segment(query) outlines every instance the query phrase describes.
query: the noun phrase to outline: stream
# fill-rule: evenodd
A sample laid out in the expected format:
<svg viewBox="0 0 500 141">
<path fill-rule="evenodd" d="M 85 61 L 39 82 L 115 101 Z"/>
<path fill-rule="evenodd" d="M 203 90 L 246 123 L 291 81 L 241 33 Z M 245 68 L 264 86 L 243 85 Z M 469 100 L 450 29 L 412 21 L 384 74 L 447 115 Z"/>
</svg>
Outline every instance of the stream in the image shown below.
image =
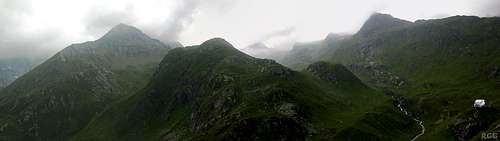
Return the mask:
<svg viewBox="0 0 500 141">
<path fill-rule="evenodd" d="M 423 121 L 419 120 L 417 117 L 413 116 L 408 112 L 407 107 L 406 101 L 405 99 L 401 97 L 397 97 L 393 95 L 391 96 L 396 102 L 397 100 L 397 106 L 401 112 L 402 112 L 407 116 L 411 117 L 412 119 L 418 123 L 421 128 L 421 132 L 410 140 L 410 141 L 414 141 L 418 139 L 421 136 L 425 134 L 425 127 L 423 123 Z"/>
</svg>

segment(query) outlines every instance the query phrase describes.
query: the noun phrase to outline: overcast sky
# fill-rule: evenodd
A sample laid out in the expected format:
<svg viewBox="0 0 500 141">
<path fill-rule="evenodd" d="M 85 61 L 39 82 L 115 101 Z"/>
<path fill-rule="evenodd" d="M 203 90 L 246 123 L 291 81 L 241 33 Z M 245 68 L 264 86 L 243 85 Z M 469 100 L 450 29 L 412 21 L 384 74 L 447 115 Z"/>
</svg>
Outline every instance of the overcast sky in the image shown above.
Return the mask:
<svg viewBox="0 0 500 141">
<path fill-rule="evenodd" d="M 178 41 L 185 45 L 195 45 L 214 37 L 223 37 L 238 48 L 242 48 L 257 42 L 263 42 L 269 46 L 277 48 L 289 46 L 291 42 L 319 40 L 324 38 L 329 33 L 355 33 L 372 12 L 386 13 L 402 19 L 410 20 L 440 18 L 456 15 L 500 16 L 500 0 L 356 0 L 0 0 L 0 58 L 50 55 L 73 43 L 78 43 L 97 39 L 113 26 L 119 23 L 123 23 L 138 27 L 150 36 L 165 41 Z"/>
</svg>

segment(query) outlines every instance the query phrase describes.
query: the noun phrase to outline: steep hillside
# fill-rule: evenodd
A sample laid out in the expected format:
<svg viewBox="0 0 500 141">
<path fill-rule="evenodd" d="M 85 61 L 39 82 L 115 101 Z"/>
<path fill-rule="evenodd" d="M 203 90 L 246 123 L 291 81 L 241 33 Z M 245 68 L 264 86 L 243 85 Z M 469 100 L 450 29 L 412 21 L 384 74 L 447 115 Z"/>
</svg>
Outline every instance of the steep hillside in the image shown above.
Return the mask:
<svg viewBox="0 0 500 141">
<path fill-rule="evenodd" d="M 95 41 L 71 45 L 58 53 L 11 84 L 0 92 L 0 140 L 65 140 L 78 131 L 89 122 L 91 118 L 102 110 L 111 102 L 135 92 L 144 86 L 163 57 L 171 47 L 167 46 L 160 42 L 147 36 L 137 29 L 128 25 L 120 24 L 111 29 L 106 35 Z"/>
<path fill-rule="evenodd" d="M 471 106 L 474 100 L 479 98 L 486 99 L 489 107 L 494 111 L 500 108 L 498 95 L 500 91 L 499 67 L 500 61 L 500 18 L 483 18 L 468 16 L 456 16 L 442 19 L 430 20 L 421 20 L 412 24 L 389 16 L 375 14 L 374 16 L 383 18 L 370 18 L 358 33 L 351 39 L 336 43 L 336 50 L 323 56 L 321 60 L 344 64 L 365 82 L 375 87 L 391 90 L 409 99 L 409 107 L 413 114 L 424 121 L 427 131 L 420 139 L 425 140 L 467 140 L 475 136 L 480 136 L 481 131 L 492 130 L 500 125 L 498 115 L 490 114 L 491 117 L 474 117 L 478 119 L 495 119 L 493 120 L 467 120 L 476 115 L 489 115 L 487 114 L 470 114 L 478 111 Z M 364 27 L 370 25 L 378 25 L 376 26 Z"/>
<path fill-rule="evenodd" d="M 399 113 L 390 100 L 380 92 L 375 91 L 364 84 L 342 65 L 331 65 L 325 62 L 319 62 L 310 66 L 303 72 L 297 72 L 282 66 L 271 60 L 253 58 L 239 51 L 222 39 L 216 38 L 205 42 L 198 46 L 172 49 L 165 57 L 161 63 L 159 69 L 150 82 L 143 90 L 128 98 L 115 103 L 104 112 L 93 119 L 91 123 L 76 136 L 71 139 L 75 141 L 86 140 L 305 140 L 309 139 L 320 140 L 407 140 L 417 133 L 416 126 L 409 118 Z"/>
</svg>

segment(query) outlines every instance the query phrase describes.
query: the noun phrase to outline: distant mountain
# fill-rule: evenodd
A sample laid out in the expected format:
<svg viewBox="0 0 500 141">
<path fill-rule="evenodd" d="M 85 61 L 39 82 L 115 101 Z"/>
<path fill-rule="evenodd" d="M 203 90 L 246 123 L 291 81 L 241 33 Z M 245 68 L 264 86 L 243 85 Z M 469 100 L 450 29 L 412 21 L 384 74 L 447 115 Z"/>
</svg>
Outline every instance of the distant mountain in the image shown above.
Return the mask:
<svg viewBox="0 0 500 141">
<path fill-rule="evenodd" d="M 284 58 L 276 60 L 283 64 L 291 68 L 298 70 L 305 69 L 309 65 L 319 60 L 325 53 L 332 52 L 336 49 L 337 42 L 347 39 L 351 37 L 350 35 L 343 35 L 330 33 L 325 39 L 317 41 L 310 42 L 296 43 L 290 51 L 284 53 Z"/>
<path fill-rule="evenodd" d="M 392 28 L 399 27 L 406 25 L 411 24 L 411 22 L 392 17 L 391 15 L 379 13 L 373 13 L 363 25 L 362 27 L 357 34 L 357 35 L 364 36 L 373 36 L 378 32 L 382 32 Z"/>
<path fill-rule="evenodd" d="M 94 116 L 104 109 L 110 103 L 136 92 L 146 84 L 164 55 L 172 48 L 155 39 L 149 37 L 136 28 L 121 24 L 114 27 L 99 40 L 69 46 L 18 79 L 0 92 L 0 140 L 65 140 L 85 126 L 90 120 Z"/>
<path fill-rule="evenodd" d="M 500 92 L 499 66 L 500 62 L 500 18 L 483 18 L 471 16 L 455 16 L 443 19 L 423 20 L 413 23 L 395 18 L 389 15 L 376 13 L 369 18 L 359 32 L 351 37 L 329 45 L 319 51 L 324 53 L 318 60 L 343 64 L 364 82 L 375 88 L 392 92 L 407 99 L 407 106 L 411 116 L 422 120 L 426 130 L 419 140 L 480 140 L 482 132 L 500 132 L 500 115 L 494 113 L 500 109 L 500 100 L 498 96 Z M 475 109 L 471 106 L 475 99 L 486 99 L 489 104 L 487 109 Z"/>
<path fill-rule="evenodd" d="M 41 61 L 41 59 L 37 59 L 19 58 L 10 58 L 8 59 L 0 59 L 0 89 L 4 88 L 16 79 L 18 78 L 30 70 Z"/>
<path fill-rule="evenodd" d="M 325 62 L 320 62 L 312 65 L 304 72 L 297 72 L 289 69 L 271 60 L 254 58 L 239 51 L 223 39 L 216 38 L 205 42 L 198 46 L 172 49 L 165 57 L 161 63 L 159 69 L 150 82 L 143 90 L 125 100 L 120 101 L 114 104 L 96 118 L 72 139 L 73 141 L 88 140 L 240 140 L 338 140 L 367 139 L 380 140 L 410 138 L 416 130 L 416 124 L 397 112 L 397 108 L 393 107 L 390 99 L 368 87 L 342 65 L 331 65 Z M 376 132 L 391 132 L 397 135 L 378 136 Z M 387 125 L 383 130 L 379 130 L 381 125 Z M 358 135 L 353 138 L 349 135 Z"/>
<path fill-rule="evenodd" d="M 264 44 L 264 43 L 258 42 L 260 43 L 255 43 L 250 45 L 247 47 L 242 49 L 242 51 L 254 57 L 265 59 L 281 60 L 286 52 L 286 50 L 282 50 L 274 48 L 271 48 Z"/>
<path fill-rule="evenodd" d="M 305 69 L 307 66 L 319 60 L 320 52 L 323 48 L 327 46 L 327 43 L 323 40 L 319 41 L 302 43 L 295 43 L 292 49 L 286 53 L 282 60 L 277 60 L 282 64 L 294 69 L 299 70 Z"/>
<path fill-rule="evenodd" d="M 258 43 L 256 43 L 251 45 L 247 47 L 247 49 L 252 50 L 265 50 L 270 48 L 268 47 L 264 44 L 260 42 Z"/>
</svg>

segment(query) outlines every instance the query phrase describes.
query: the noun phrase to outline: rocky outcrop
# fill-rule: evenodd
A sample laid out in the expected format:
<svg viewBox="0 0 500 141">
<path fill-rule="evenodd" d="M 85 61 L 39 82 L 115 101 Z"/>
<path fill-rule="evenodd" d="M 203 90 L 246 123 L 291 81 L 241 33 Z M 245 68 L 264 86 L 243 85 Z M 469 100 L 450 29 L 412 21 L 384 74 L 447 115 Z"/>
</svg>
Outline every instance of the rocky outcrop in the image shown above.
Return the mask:
<svg viewBox="0 0 500 141">
<path fill-rule="evenodd" d="M 350 68 L 352 71 L 362 75 L 368 76 L 366 81 L 370 84 L 377 87 L 384 88 L 399 88 L 403 87 L 408 84 L 404 81 L 406 80 L 401 77 L 400 77 L 396 74 L 393 73 L 389 70 L 387 66 L 378 64 L 373 62 L 372 62 L 365 65 L 361 65 L 355 64 L 350 65 Z"/>
<path fill-rule="evenodd" d="M 463 141 L 468 140 L 475 136 L 482 131 L 484 131 L 488 129 L 488 127 L 492 126 L 492 123 L 496 121 L 500 116 L 499 111 L 493 108 L 486 107 L 486 108 L 475 109 L 470 111 L 466 114 L 456 119 L 454 123 L 449 126 L 450 133 L 451 131 L 457 140 Z"/>
</svg>

